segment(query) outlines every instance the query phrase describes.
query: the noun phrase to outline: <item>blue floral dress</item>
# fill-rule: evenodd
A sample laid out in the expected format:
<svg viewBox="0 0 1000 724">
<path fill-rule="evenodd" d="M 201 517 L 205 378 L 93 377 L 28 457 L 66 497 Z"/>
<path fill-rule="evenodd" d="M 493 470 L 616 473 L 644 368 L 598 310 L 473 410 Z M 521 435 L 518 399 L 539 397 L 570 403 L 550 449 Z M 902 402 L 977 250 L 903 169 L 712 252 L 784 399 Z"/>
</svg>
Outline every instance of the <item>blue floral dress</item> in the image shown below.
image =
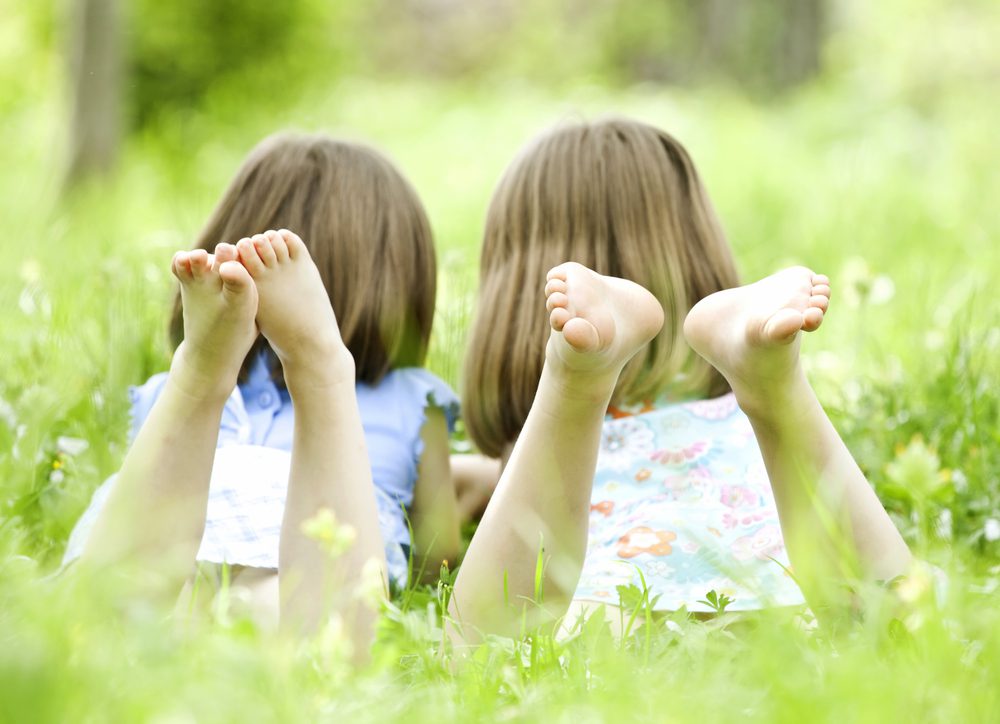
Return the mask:
<svg viewBox="0 0 1000 724">
<path fill-rule="evenodd" d="M 618 604 L 617 586 L 647 583 L 658 610 L 713 610 L 702 602 L 711 589 L 734 599 L 727 611 L 804 604 L 803 596 L 791 575 L 767 474 L 751 426 L 731 393 L 718 398 L 684 403 L 668 403 L 628 410 L 611 409 L 604 424 L 591 505 L 588 550 L 575 599 Z"/>
</svg>

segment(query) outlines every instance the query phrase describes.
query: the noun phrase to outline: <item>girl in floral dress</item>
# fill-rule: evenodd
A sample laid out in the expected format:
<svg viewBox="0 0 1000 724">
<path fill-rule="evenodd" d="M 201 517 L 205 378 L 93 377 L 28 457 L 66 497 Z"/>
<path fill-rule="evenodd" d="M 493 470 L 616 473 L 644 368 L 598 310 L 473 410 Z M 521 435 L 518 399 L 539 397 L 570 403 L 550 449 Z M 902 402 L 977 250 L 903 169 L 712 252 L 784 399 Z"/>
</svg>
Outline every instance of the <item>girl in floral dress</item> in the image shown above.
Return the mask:
<svg viewBox="0 0 1000 724">
<path fill-rule="evenodd" d="M 466 359 L 463 402 L 467 430 L 482 452 L 503 461 L 502 473 L 458 576 L 451 608 L 458 640 L 475 641 L 482 633 L 516 633 L 526 624 L 563 616 L 572 600 L 619 604 L 619 586 L 646 582 L 656 609 L 710 610 L 705 594 L 713 590 L 732 599 L 729 610 L 796 604 L 806 599 L 817 609 L 833 601 L 848 580 L 887 580 L 908 571 L 911 554 L 815 397 L 799 362 L 800 333 L 817 330 L 830 303 L 829 279 L 799 266 L 739 288 L 732 255 L 694 165 L 682 145 L 663 131 L 628 119 L 570 125 L 539 137 L 516 159 L 499 184 L 488 212 L 481 258 L 481 293 Z"/>
</svg>

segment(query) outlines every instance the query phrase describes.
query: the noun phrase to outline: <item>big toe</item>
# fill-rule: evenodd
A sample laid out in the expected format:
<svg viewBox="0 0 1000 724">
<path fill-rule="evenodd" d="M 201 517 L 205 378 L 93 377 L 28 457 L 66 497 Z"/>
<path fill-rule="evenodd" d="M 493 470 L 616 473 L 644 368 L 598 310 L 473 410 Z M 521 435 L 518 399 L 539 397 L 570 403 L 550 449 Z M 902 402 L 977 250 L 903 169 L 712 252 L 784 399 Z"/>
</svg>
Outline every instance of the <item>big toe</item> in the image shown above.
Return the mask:
<svg viewBox="0 0 1000 724">
<path fill-rule="evenodd" d="M 601 343 L 600 336 L 595 326 L 589 321 L 579 317 L 575 317 L 564 324 L 562 331 L 565 340 L 577 351 L 590 351 L 598 349 Z"/>
<path fill-rule="evenodd" d="M 223 282 L 224 289 L 230 294 L 244 295 L 250 293 L 254 286 L 253 280 L 245 266 L 238 261 L 230 260 L 221 264 L 219 268 L 219 275 Z"/>
<path fill-rule="evenodd" d="M 761 334 L 763 343 L 783 343 L 791 340 L 797 332 L 802 329 L 805 321 L 803 314 L 795 309 L 787 308 L 780 310 L 770 317 L 764 325 Z"/>
<path fill-rule="evenodd" d="M 182 282 L 187 282 L 191 280 L 193 276 L 187 251 L 177 251 L 174 256 L 171 263 L 171 271 L 178 280 Z"/>
</svg>

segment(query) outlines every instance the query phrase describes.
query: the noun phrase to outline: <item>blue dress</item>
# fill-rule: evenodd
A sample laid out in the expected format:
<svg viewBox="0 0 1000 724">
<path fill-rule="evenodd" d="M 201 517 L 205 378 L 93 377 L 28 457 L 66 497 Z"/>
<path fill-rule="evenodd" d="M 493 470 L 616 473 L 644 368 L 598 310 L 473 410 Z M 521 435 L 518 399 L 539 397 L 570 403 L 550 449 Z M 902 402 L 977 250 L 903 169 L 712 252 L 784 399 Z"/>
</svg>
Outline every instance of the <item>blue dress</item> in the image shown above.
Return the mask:
<svg viewBox="0 0 1000 724">
<path fill-rule="evenodd" d="M 590 509 L 588 549 L 575 599 L 619 604 L 619 586 L 648 585 L 657 610 L 711 611 L 705 595 L 713 590 L 732 599 L 730 611 L 802 605 L 805 599 L 789 571 L 789 563 L 766 470 L 750 423 L 731 393 L 717 398 L 680 403 L 664 401 L 631 409 L 612 409 L 604 422 Z"/>
<path fill-rule="evenodd" d="M 278 567 L 278 546 L 287 485 L 294 420 L 290 394 L 272 381 L 263 357 L 253 367 L 246 383 L 236 387 L 224 406 L 210 490 L 205 533 L 197 556 L 200 561 L 274 569 Z M 403 368 L 390 371 L 376 386 L 358 382 L 356 394 L 375 486 L 380 524 L 390 575 L 398 585 L 406 583 L 408 554 L 411 542 L 405 515 L 412 503 L 423 444 L 420 435 L 428 405 L 443 409 L 451 432 L 459 410 L 458 398 L 448 385 L 424 368 Z M 96 491 L 89 506 L 73 530 L 64 557 L 64 565 L 79 556 L 95 520 L 117 478 L 113 476 Z M 167 373 L 159 373 L 131 391 L 132 415 L 130 439 L 134 439 L 166 384 Z"/>
</svg>

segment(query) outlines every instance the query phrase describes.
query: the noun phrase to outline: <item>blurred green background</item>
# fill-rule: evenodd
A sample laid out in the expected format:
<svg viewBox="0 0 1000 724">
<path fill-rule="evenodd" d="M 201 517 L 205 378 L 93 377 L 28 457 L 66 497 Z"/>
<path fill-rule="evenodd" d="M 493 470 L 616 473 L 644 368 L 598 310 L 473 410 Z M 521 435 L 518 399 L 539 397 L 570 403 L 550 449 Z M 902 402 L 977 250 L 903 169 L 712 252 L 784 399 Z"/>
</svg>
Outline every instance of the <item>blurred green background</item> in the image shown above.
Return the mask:
<svg viewBox="0 0 1000 724">
<path fill-rule="evenodd" d="M 0 0 L 0 514 L 0 721 L 135 719 L 145 721 L 432 718 L 438 721 L 481 717 L 602 719 L 630 711 L 646 718 L 800 720 L 824 711 L 831 720 L 996 720 L 1000 656 L 1000 315 L 996 287 L 1000 272 L 1000 92 L 1000 4 L 989 0 L 418 0 L 239 2 L 233 0 Z M 474 298 L 479 237 L 491 189 L 515 153 L 532 135 L 564 119 L 631 114 L 680 137 L 698 163 L 747 279 L 799 261 L 833 277 L 834 305 L 822 331 L 806 340 L 806 364 L 825 404 L 911 546 L 949 572 L 954 599 L 943 615 L 919 613 L 834 642 L 776 623 L 738 637 L 718 626 L 676 619 L 642 644 L 614 643 L 597 628 L 567 644 L 495 642 L 456 676 L 439 664 L 433 596 L 412 593 L 387 616 L 374 677 L 350 678 L 332 638 L 321 638 L 302 657 L 219 611 L 210 630 L 166 628 L 154 613 L 116 602 L 113 589 L 88 590 L 50 580 L 69 531 L 95 488 L 122 461 L 128 413 L 127 387 L 168 366 L 169 257 L 191 241 L 249 148 L 278 129 L 320 130 L 374 143 L 396 160 L 428 205 L 439 249 L 441 289 L 429 367 L 456 385 Z"/>
</svg>

